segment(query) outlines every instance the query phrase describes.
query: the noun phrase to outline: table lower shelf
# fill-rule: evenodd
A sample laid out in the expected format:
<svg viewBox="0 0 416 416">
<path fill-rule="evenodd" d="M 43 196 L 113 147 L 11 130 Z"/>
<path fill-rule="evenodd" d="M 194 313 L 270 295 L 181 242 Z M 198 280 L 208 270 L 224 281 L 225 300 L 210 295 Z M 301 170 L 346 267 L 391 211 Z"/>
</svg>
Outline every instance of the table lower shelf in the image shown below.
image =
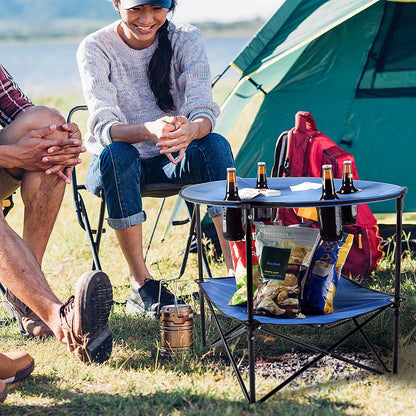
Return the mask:
<svg viewBox="0 0 416 416">
<path fill-rule="evenodd" d="M 393 295 L 383 293 L 368 289 L 347 279 L 342 277 L 339 282 L 334 301 L 334 312 L 327 315 L 306 315 L 306 318 L 300 319 L 297 318 L 293 319 L 255 315 L 254 319 L 259 322 L 264 324 L 283 325 L 301 325 L 328 324 L 347 319 L 363 315 L 376 310 L 390 306 L 393 301 Z M 225 315 L 243 322 L 247 322 L 248 318 L 245 306 L 230 306 L 228 303 L 236 290 L 235 278 L 214 278 L 205 280 L 199 284 L 205 294 L 215 307 Z"/>
</svg>

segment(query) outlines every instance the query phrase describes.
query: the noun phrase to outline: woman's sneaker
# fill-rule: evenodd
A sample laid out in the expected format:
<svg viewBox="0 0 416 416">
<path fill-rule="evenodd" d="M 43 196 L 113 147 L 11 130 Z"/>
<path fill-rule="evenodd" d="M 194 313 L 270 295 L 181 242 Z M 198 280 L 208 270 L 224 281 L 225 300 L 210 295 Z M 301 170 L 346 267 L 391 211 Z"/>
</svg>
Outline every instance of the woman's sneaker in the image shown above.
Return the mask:
<svg viewBox="0 0 416 416">
<path fill-rule="evenodd" d="M 175 295 L 169 291 L 161 281 L 156 281 L 152 279 L 147 280 L 143 286 L 137 289 L 132 288 L 132 292 L 126 304 L 126 313 L 131 314 L 144 314 L 155 317 L 160 315 L 160 311 L 164 306 L 175 304 Z M 180 299 L 176 299 L 176 303 L 181 304 L 182 302 Z"/>
</svg>

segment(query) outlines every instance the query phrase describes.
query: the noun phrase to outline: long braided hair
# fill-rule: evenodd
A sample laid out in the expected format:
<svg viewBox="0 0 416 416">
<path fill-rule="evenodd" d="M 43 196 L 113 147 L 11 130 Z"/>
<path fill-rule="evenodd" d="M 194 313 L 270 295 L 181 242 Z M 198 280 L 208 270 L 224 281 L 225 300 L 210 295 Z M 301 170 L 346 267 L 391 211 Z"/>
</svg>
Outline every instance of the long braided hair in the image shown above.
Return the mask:
<svg viewBox="0 0 416 416">
<path fill-rule="evenodd" d="M 149 63 L 147 73 L 151 89 L 155 96 L 158 105 L 162 111 L 176 110 L 173 100 L 170 90 L 171 86 L 170 78 L 170 74 L 172 54 L 172 49 L 170 41 L 168 37 L 168 20 L 166 20 L 164 24 L 158 29 L 158 46 L 153 55 Z M 171 1 L 173 5 L 175 0 Z"/>
</svg>

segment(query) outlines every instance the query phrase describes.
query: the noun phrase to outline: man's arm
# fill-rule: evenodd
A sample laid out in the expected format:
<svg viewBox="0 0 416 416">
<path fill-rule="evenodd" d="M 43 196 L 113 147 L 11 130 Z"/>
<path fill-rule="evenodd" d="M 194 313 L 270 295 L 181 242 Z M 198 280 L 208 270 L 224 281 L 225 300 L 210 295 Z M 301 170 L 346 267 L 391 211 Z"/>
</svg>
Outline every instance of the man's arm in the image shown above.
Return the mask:
<svg viewBox="0 0 416 416">
<path fill-rule="evenodd" d="M 0 95 L 0 125 L 5 126 L 11 123 L 20 113 L 33 106 L 33 105 L 15 82 L 12 77 L 0 63 L 0 91 L 2 92 Z"/>
<path fill-rule="evenodd" d="M 71 172 L 68 168 L 80 163 L 79 154 L 85 152 L 85 148 L 81 147 L 81 134 L 76 124 L 72 123 L 70 124 L 64 123 L 59 129 L 68 132 L 69 137 L 75 140 L 57 141 L 51 141 L 47 140 L 47 143 L 40 143 L 39 139 L 42 139 L 49 134 L 54 133 L 57 129 L 55 125 L 52 129 L 49 125 L 43 129 L 30 131 L 27 135 L 20 140 L 18 145 L 12 144 L 12 141 L 5 141 L 0 150 L 0 166 L 7 167 L 11 169 L 15 168 L 35 171 L 44 170 L 46 174 L 56 173 L 64 182 L 70 182 Z M 3 127 L 8 126 L 26 112 L 31 112 L 38 107 L 31 103 L 4 67 L 0 64 L 0 117 L 0 123 Z M 35 117 L 39 113 L 35 112 Z M 33 146 L 32 150 L 29 146 Z"/>
</svg>

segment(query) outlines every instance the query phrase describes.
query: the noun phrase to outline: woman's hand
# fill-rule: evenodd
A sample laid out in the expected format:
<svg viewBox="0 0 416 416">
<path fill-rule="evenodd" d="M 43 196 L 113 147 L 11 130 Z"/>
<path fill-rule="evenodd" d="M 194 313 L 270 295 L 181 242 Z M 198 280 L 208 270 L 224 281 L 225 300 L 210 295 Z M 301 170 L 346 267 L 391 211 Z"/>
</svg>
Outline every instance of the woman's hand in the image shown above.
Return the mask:
<svg viewBox="0 0 416 416">
<path fill-rule="evenodd" d="M 174 123 L 176 117 L 163 117 L 154 121 L 144 123 L 144 127 L 148 133 L 149 138 L 156 144 L 160 143 L 161 139 L 165 133 L 173 131 L 176 129 L 176 125 Z M 166 155 L 170 161 L 174 163 L 174 157 L 169 153 Z"/>
<path fill-rule="evenodd" d="M 141 142 L 147 140 L 152 140 L 160 149 L 160 154 L 164 154 L 172 163 L 177 164 L 183 159 L 186 150 L 192 140 L 204 137 L 211 132 L 211 123 L 208 118 L 201 116 L 191 121 L 184 116 L 166 116 L 155 120 L 136 125 L 129 125 L 118 123 L 112 125 L 110 131 L 111 137 L 114 142 L 124 142 L 132 144 Z M 172 157 L 175 152 L 179 153 L 176 158 Z"/>
<path fill-rule="evenodd" d="M 191 141 L 197 138 L 195 129 L 192 122 L 190 122 L 185 116 L 176 116 L 172 118 L 169 117 L 163 118 L 172 120 L 165 120 L 166 125 L 163 131 L 163 133 L 156 145 L 161 149 L 160 153 L 165 155 L 175 164 L 179 163 L 183 159 L 185 152 Z M 177 157 L 173 159 L 172 153 L 176 152 L 180 152 Z"/>
</svg>

